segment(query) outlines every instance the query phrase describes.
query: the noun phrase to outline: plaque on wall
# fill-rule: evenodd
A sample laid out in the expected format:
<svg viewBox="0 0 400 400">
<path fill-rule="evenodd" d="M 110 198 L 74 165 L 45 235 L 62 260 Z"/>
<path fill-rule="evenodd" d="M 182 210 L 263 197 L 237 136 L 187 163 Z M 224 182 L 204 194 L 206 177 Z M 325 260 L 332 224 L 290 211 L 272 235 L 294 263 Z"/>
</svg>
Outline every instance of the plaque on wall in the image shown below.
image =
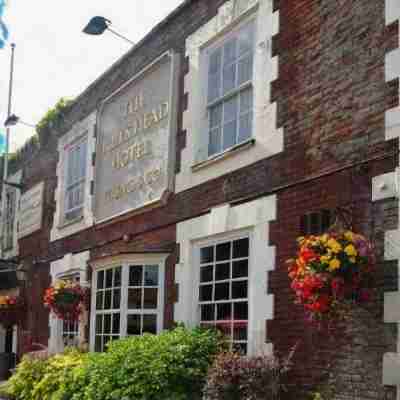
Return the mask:
<svg viewBox="0 0 400 400">
<path fill-rule="evenodd" d="M 179 57 L 176 53 L 167 52 L 119 89 L 103 102 L 98 114 L 95 174 L 95 201 L 94 214 L 97 222 L 102 222 L 131 211 L 143 209 L 161 202 L 165 195 L 173 190 L 177 109 L 177 88 L 179 64 Z"/>
<path fill-rule="evenodd" d="M 21 195 L 18 216 L 18 238 L 22 238 L 29 235 L 38 230 L 42 228 L 43 205 L 44 183 L 45 182 L 41 182 L 26 192 Z"/>
</svg>

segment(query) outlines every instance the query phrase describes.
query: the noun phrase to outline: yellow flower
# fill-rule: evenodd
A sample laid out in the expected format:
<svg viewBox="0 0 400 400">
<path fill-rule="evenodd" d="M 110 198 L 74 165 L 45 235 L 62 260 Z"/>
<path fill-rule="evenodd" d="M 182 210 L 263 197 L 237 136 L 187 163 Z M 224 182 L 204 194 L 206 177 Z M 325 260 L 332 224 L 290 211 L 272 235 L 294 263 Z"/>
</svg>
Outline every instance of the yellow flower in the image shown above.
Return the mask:
<svg viewBox="0 0 400 400">
<path fill-rule="evenodd" d="M 354 236 L 353 232 L 350 231 L 346 231 L 344 234 L 344 236 L 348 241 L 353 242 L 354 240 Z"/>
<path fill-rule="evenodd" d="M 332 251 L 334 253 L 339 253 L 342 249 L 342 247 L 339 242 L 332 238 L 328 240 L 327 245 Z"/>
<path fill-rule="evenodd" d="M 321 236 L 320 239 L 321 243 L 326 244 L 328 240 L 328 236 L 329 235 L 325 234 Z"/>
<path fill-rule="evenodd" d="M 357 252 L 356 248 L 352 245 L 348 245 L 344 250 L 346 254 L 350 257 L 354 257 L 357 256 Z"/>
<path fill-rule="evenodd" d="M 320 261 L 323 263 L 329 263 L 329 262 L 331 258 L 331 256 L 329 255 L 323 255 L 325 256 L 321 256 Z"/>
<path fill-rule="evenodd" d="M 351 263 L 356 263 L 356 258 L 354 257 L 350 257 L 349 259 Z"/>
<path fill-rule="evenodd" d="M 339 260 L 335 258 L 336 259 L 331 260 L 329 264 L 329 269 L 330 271 L 334 271 L 340 268 L 341 264 Z"/>
</svg>

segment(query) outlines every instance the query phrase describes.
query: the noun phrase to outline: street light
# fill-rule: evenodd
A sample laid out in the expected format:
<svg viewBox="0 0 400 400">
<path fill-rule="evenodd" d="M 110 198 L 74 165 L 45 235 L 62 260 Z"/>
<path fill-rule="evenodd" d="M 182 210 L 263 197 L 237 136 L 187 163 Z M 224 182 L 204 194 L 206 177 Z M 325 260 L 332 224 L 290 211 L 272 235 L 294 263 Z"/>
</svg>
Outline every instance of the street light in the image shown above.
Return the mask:
<svg viewBox="0 0 400 400">
<path fill-rule="evenodd" d="M 6 120 L 4 124 L 4 126 L 8 128 L 9 127 L 17 125 L 18 123 L 32 128 L 36 128 L 36 126 L 31 124 L 29 124 L 21 120 L 20 117 L 16 116 L 15 114 L 11 114 Z"/>
<path fill-rule="evenodd" d="M 90 35 L 99 35 L 103 34 L 106 30 L 108 30 L 117 36 L 128 42 L 132 45 L 136 44 L 124 36 L 114 30 L 110 28 L 111 22 L 111 21 L 101 16 L 96 16 L 90 19 L 90 20 L 83 30 L 84 33 Z"/>
</svg>

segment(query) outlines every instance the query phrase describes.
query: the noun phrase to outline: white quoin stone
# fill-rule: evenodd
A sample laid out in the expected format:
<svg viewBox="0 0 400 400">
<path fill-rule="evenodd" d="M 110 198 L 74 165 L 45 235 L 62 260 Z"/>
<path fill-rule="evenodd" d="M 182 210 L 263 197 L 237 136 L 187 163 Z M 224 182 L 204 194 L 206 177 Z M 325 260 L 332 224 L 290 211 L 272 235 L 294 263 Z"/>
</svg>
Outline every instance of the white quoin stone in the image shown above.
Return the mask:
<svg viewBox="0 0 400 400">
<path fill-rule="evenodd" d="M 382 175 L 373 179 L 372 196 L 372 201 L 393 197 L 399 197 L 399 166 L 394 172 Z M 397 386 L 397 399 L 400 400 L 400 341 L 398 337 L 397 342 L 397 353 L 388 353 L 384 355 L 383 364 L 383 385 Z M 396 323 L 400 328 L 400 292 L 385 293 L 384 306 L 384 322 L 389 323 Z M 385 260 L 400 260 L 400 225 L 396 230 L 388 231 L 385 234 Z M 400 136 L 400 106 L 387 111 L 385 115 L 385 137 L 387 141 Z M 400 77 L 400 49 L 396 49 L 387 54 L 385 58 L 385 77 L 387 82 Z M 385 6 L 386 26 L 400 19 L 400 0 L 385 0 Z M 400 283 L 400 277 L 398 279 Z"/>
</svg>

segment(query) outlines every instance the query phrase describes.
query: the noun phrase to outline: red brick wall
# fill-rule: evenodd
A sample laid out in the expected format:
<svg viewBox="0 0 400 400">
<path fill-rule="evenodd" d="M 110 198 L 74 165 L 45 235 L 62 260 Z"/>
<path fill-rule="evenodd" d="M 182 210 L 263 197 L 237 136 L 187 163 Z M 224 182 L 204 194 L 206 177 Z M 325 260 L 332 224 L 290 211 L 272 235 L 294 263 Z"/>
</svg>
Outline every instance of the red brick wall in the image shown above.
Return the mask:
<svg viewBox="0 0 400 400">
<path fill-rule="evenodd" d="M 92 228 L 53 243 L 48 243 L 54 210 L 55 169 L 57 160 L 56 136 L 50 137 L 37 156 L 28 164 L 25 172 L 29 187 L 40 180 L 46 179 L 46 206 L 43 230 L 21 241 L 21 257 L 31 262 L 34 258 L 43 262 L 31 266 L 32 273 L 41 273 L 42 278 L 32 280 L 32 298 L 36 298 L 43 289 L 48 263 L 65 255 L 90 249 L 93 258 L 123 252 L 166 251 L 172 253 L 167 262 L 165 326 L 171 326 L 173 319 L 173 304 L 176 294 L 174 283 L 174 266 L 177 256 L 175 227 L 178 222 L 204 214 L 217 204 L 243 202 L 260 196 L 278 193 L 278 219 L 273 223 L 271 241 L 277 248 L 276 271 L 270 274 L 270 292 L 275 295 L 275 319 L 268 323 L 269 336 L 277 350 L 284 351 L 301 339 L 294 376 L 302 383 L 313 384 L 321 380 L 334 356 L 348 352 L 349 338 L 336 343 L 311 334 L 293 300 L 289 287 L 284 261 L 295 253 L 295 240 L 299 233 L 299 219 L 305 213 L 322 208 L 347 207 L 352 213 L 354 227 L 375 241 L 381 261 L 384 230 L 396 226 L 398 211 L 392 200 L 371 204 L 371 178 L 382 173 L 392 171 L 398 163 L 398 141 L 385 142 L 384 111 L 398 105 L 399 80 L 385 83 L 384 70 L 385 53 L 398 46 L 398 24 L 385 27 L 383 0 L 275 0 L 274 8 L 280 11 L 280 31 L 273 41 L 273 53 L 279 56 L 279 77 L 272 85 L 272 96 L 278 107 L 278 126 L 284 130 L 284 152 L 181 193 L 172 195 L 163 207 L 113 223 Z M 67 116 L 66 121 L 55 134 L 65 133 L 74 121 L 80 120 L 92 111 L 100 101 L 155 57 L 171 47 L 184 52 L 184 39 L 215 15 L 217 7 L 225 1 L 197 0 L 187 5 L 168 26 L 160 26 L 140 45 L 135 55 L 130 55 L 78 100 Z M 382 355 L 392 343 L 383 339 L 386 334 L 382 329 L 382 306 L 379 296 L 369 312 L 373 317 L 368 342 L 360 351 L 372 354 L 373 358 L 361 362 L 361 369 L 368 365 L 366 377 L 378 385 Z M 34 300 L 32 304 L 31 324 L 43 341 L 47 333 L 47 312 Z M 182 112 L 191 98 L 183 92 L 182 84 L 188 65 L 183 63 L 181 82 L 177 155 L 179 168 L 180 151 L 185 145 L 186 133 L 181 130 Z M 377 287 L 384 290 L 384 272 L 391 267 L 381 262 L 381 272 L 377 277 Z M 344 359 L 352 362 L 359 357 L 358 353 Z M 126 233 L 131 237 L 129 243 L 121 240 Z M 355 333 L 364 331 L 356 324 Z M 378 398 L 380 394 L 372 394 L 369 398 Z M 360 340 L 357 333 L 351 340 Z M 343 356 L 336 365 L 342 366 Z"/>
</svg>

